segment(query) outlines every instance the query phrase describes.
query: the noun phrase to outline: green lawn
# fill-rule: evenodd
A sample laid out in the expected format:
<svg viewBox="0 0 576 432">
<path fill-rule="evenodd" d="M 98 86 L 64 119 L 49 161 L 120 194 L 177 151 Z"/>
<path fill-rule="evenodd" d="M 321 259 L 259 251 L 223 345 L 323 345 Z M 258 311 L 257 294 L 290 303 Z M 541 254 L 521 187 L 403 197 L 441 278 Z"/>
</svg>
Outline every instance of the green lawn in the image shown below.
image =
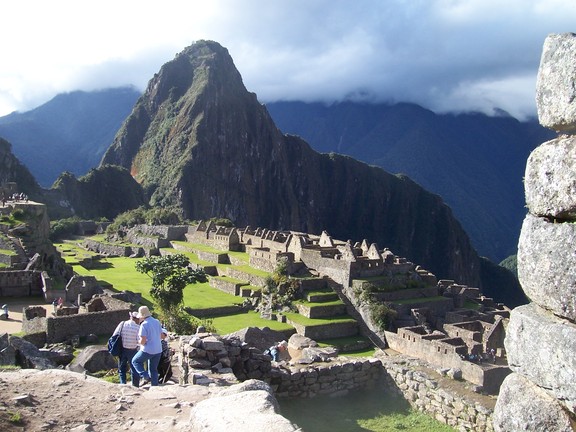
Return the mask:
<svg viewBox="0 0 576 432">
<path fill-rule="evenodd" d="M 349 316 L 340 316 L 321 318 L 315 318 L 311 319 L 297 313 L 289 313 L 285 314 L 287 318 L 299 324 L 307 326 L 313 326 L 329 324 L 338 323 L 351 322 L 355 322 L 355 320 Z"/>
<path fill-rule="evenodd" d="M 280 331 L 293 329 L 293 327 L 289 324 L 271 320 L 262 319 L 259 314 L 253 311 L 246 312 L 233 315 L 212 318 L 213 324 L 217 329 L 219 334 L 226 334 L 240 330 L 246 327 L 268 327 L 271 329 Z"/>
<path fill-rule="evenodd" d="M 193 309 L 204 309 L 241 304 L 242 304 L 243 298 L 224 292 L 210 286 L 208 282 L 203 283 L 197 283 L 188 285 L 184 290 L 184 305 Z"/>
<path fill-rule="evenodd" d="M 97 255 L 96 253 L 90 251 L 85 249 L 78 245 L 76 241 L 65 241 L 61 243 L 54 243 L 54 245 L 60 253 L 63 258 L 64 258 L 65 262 L 72 265 L 80 261 L 85 258 L 91 257 Z"/>
<path fill-rule="evenodd" d="M 302 305 L 310 307 L 317 306 L 333 306 L 342 305 L 344 304 L 341 300 L 336 300 L 324 302 L 310 302 L 306 300 L 299 300 L 295 303 L 303 304 Z"/>
</svg>

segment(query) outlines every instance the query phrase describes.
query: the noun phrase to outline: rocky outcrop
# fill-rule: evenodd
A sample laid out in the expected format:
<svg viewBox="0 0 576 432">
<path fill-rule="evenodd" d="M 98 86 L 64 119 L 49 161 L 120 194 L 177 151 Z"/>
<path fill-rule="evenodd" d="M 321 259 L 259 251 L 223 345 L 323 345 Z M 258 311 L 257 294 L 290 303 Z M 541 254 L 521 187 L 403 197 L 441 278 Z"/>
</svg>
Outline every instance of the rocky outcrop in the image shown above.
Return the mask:
<svg viewBox="0 0 576 432">
<path fill-rule="evenodd" d="M 572 167 L 575 141 L 573 135 L 563 135 L 535 149 L 528 159 L 525 178 L 526 200 L 529 212 L 524 222 L 519 242 L 518 259 L 518 277 L 532 303 L 512 310 L 505 343 L 509 365 L 513 372 L 503 383 L 494 413 L 494 430 L 505 432 L 532 430 L 571 431 L 576 430 L 576 364 L 573 356 L 576 351 L 576 277 L 574 270 L 574 251 L 576 212 L 576 172 Z M 568 33 L 551 35 L 545 41 L 538 77 L 537 101 L 540 123 L 552 129 L 567 134 L 576 134 L 576 34 Z"/>
<path fill-rule="evenodd" d="M 102 163 L 126 167 L 148 194 L 152 205 L 174 205 L 183 209 L 184 216 L 189 219 L 230 218 L 238 226 L 261 226 L 315 233 L 325 230 L 336 238 L 369 238 L 422 265 L 440 277 L 446 277 L 474 286 L 480 286 L 480 261 L 467 236 L 446 205 L 438 196 L 429 193 L 407 177 L 394 175 L 344 156 L 317 153 L 299 137 L 283 135 L 275 126 L 265 107 L 258 102 L 256 95 L 247 91 L 228 51 L 215 42 L 200 41 L 180 52 L 174 60 L 164 65 L 151 81 L 103 158 Z"/>
<path fill-rule="evenodd" d="M 16 182 L 19 188 L 18 192 L 25 192 L 32 200 L 37 199 L 41 191 L 40 187 L 30 172 L 14 155 L 12 151 L 12 147 L 10 143 L 4 139 L 0 137 L 0 186 L 2 186 L 8 182 Z"/>
<path fill-rule="evenodd" d="M 279 414 L 280 410 L 277 402 L 269 385 L 261 381 L 249 380 L 242 383 L 223 389 L 220 393 L 200 402 L 192 408 L 190 419 L 191 430 L 200 432 L 209 431 L 260 431 L 293 432 L 301 431 L 301 429 Z"/>
<path fill-rule="evenodd" d="M 146 201 L 142 189 L 126 170 L 116 167 L 102 166 L 97 169 L 93 169 L 86 175 L 78 179 L 70 173 L 63 173 L 56 181 L 50 191 L 46 192 L 45 200 L 50 206 L 52 211 L 59 217 L 74 215 L 87 219 L 97 219 L 103 217 L 112 220 L 119 214 L 131 209 L 144 205 Z"/>
</svg>

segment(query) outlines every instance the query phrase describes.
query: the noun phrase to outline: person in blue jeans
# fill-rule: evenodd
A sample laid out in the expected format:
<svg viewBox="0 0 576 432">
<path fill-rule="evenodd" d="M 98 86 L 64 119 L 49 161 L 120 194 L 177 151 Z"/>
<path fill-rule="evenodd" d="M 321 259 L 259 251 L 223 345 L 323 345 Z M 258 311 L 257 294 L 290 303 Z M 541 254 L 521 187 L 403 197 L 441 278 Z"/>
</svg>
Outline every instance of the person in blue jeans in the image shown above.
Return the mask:
<svg viewBox="0 0 576 432">
<path fill-rule="evenodd" d="M 126 380 L 128 365 L 130 365 L 131 375 L 131 384 L 136 387 L 139 387 L 140 377 L 132 364 L 132 360 L 134 356 L 138 351 L 139 345 L 139 341 L 138 337 L 139 331 L 139 321 L 137 312 L 130 312 L 129 319 L 118 324 L 113 334 L 121 334 L 123 347 L 118 361 L 119 379 L 121 384 L 126 384 Z"/>
<path fill-rule="evenodd" d="M 144 385 L 150 382 L 152 386 L 157 386 L 159 381 L 158 370 L 158 365 L 161 357 L 162 349 L 161 339 L 162 331 L 162 326 L 160 322 L 152 316 L 147 306 L 140 306 L 138 313 L 138 318 L 140 319 L 139 338 L 140 350 L 134 356 L 132 360 L 132 364 L 140 377 L 143 381 L 142 384 Z M 147 371 L 143 366 L 147 362 Z"/>
</svg>

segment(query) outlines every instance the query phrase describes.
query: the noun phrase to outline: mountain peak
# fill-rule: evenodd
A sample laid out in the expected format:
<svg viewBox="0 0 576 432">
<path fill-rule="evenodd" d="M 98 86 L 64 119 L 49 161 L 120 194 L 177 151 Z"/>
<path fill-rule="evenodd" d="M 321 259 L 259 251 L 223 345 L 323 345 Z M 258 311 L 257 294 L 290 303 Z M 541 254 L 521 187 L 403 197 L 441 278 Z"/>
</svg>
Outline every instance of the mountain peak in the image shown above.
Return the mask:
<svg viewBox="0 0 576 432">
<path fill-rule="evenodd" d="M 474 285 L 479 283 L 479 258 L 471 247 L 468 238 L 443 202 L 414 183 L 346 157 L 316 153 L 301 138 L 283 135 L 277 128 L 265 107 L 258 102 L 256 95 L 247 91 L 228 51 L 215 42 L 199 41 L 181 52 L 151 79 L 145 92 L 120 130 L 101 162 L 125 166 L 143 187 L 153 206 L 172 206 L 180 208 L 187 219 L 229 218 L 239 226 L 263 226 L 278 230 L 287 229 L 315 233 L 325 230 L 338 238 L 367 238 L 423 265 L 436 274 Z"/>
</svg>

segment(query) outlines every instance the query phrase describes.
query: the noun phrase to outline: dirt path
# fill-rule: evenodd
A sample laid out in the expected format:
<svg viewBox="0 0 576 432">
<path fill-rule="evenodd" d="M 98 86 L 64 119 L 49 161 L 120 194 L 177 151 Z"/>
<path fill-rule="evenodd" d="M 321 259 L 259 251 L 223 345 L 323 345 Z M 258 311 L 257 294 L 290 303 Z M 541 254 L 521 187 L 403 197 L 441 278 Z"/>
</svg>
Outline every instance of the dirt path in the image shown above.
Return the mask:
<svg viewBox="0 0 576 432">
<path fill-rule="evenodd" d="M 52 313 L 52 304 L 46 304 L 42 298 L 36 297 L 32 297 L 24 299 L 20 298 L 0 297 L 0 306 L 7 304 L 9 309 L 9 317 L 8 321 L 0 320 L 0 334 L 8 333 L 12 334 L 20 332 L 22 329 L 22 312 L 24 307 L 35 305 L 41 305 L 47 310 L 47 314 Z"/>
</svg>

